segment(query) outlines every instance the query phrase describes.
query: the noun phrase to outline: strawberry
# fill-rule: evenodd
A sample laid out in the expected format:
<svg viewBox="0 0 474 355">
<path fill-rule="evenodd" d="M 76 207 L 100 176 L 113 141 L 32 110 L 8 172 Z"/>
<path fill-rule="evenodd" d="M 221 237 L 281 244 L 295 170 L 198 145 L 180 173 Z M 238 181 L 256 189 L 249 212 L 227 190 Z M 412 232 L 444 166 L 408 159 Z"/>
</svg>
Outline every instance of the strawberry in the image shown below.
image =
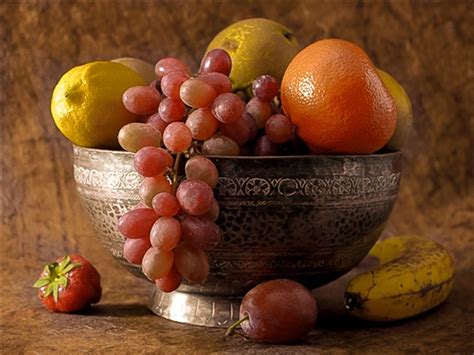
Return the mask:
<svg viewBox="0 0 474 355">
<path fill-rule="evenodd" d="M 56 261 L 46 265 L 38 280 L 35 282 L 34 287 L 39 289 L 39 297 L 43 304 L 51 311 L 68 313 L 78 311 L 92 304 L 99 302 L 102 293 L 102 289 L 100 283 L 100 275 L 93 265 L 86 259 L 79 255 L 68 255 Z"/>
</svg>

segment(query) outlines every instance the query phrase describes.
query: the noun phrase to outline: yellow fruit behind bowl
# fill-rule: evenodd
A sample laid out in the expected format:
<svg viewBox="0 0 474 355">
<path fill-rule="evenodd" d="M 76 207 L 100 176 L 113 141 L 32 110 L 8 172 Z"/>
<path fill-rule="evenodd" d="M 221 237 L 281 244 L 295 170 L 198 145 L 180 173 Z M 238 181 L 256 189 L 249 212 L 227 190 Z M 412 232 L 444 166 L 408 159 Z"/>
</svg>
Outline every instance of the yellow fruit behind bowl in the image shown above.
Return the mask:
<svg viewBox="0 0 474 355">
<path fill-rule="evenodd" d="M 128 57 L 121 58 L 117 58 L 110 61 L 120 63 L 128 67 L 138 73 L 147 83 L 151 83 L 153 80 L 158 79 L 154 69 L 154 65 L 151 64 L 143 60 L 138 58 Z"/>
<path fill-rule="evenodd" d="M 400 150 L 406 142 L 413 126 L 413 114 L 411 102 L 406 92 L 396 79 L 384 71 L 377 69 L 377 71 L 384 84 L 392 96 L 394 100 L 397 110 L 397 123 L 396 128 L 391 138 L 384 147 L 387 149 L 393 151 Z"/>
<path fill-rule="evenodd" d="M 207 51 L 217 48 L 221 48 L 227 51 L 232 59 L 232 69 L 230 75 L 233 85 L 234 90 L 241 89 L 245 90 L 256 77 L 263 74 L 269 74 L 281 81 L 286 68 L 299 49 L 296 38 L 291 31 L 284 26 L 276 22 L 262 18 L 253 18 L 237 22 L 227 27 L 217 34 L 208 46 Z"/>
<path fill-rule="evenodd" d="M 107 61 L 97 61 L 74 67 L 63 75 L 54 89 L 51 101 L 51 113 L 56 125 L 63 135 L 76 145 L 94 148 L 119 148 L 117 137 L 120 128 L 131 122 L 137 121 L 138 117 L 126 110 L 122 102 L 122 94 L 129 87 L 146 84 L 143 78 L 133 70 L 121 64 Z"/>
</svg>

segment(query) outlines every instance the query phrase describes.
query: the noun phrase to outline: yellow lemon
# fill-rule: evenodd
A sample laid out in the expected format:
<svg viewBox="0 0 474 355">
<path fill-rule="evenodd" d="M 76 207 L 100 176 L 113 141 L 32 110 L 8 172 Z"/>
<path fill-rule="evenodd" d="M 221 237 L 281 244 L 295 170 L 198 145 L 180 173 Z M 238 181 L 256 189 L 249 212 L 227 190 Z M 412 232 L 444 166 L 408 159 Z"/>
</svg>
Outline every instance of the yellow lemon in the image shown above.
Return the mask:
<svg viewBox="0 0 474 355">
<path fill-rule="evenodd" d="M 237 22 L 227 27 L 217 34 L 209 44 L 206 52 L 216 48 L 221 48 L 227 51 L 232 59 L 232 67 L 230 75 L 233 85 L 234 90 L 246 89 L 257 76 L 265 74 L 273 75 L 280 82 L 289 63 L 297 53 L 299 49 L 296 38 L 291 31 L 279 23 L 263 18 L 253 18 Z"/>
<path fill-rule="evenodd" d="M 413 114 L 411 102 L 406 92 L 396 79 L 387 73 L 377 68 L 378 73 L 384 84 L 394 99 L 397 111 L 397 123 L 396 128 L 391 138 L 385 146 L 388 150 L 395 151 L 400 150 L 405 143 L 412 129 L 413 123 Z"/>
<path fill-rule="evenodd" d="M 53 90 L 51 102 L 51 112 L 55 123 L 63 135 L 76 145 L 95 148 L 119 148 L 117 137 L 119 131 L 124 125 L 137 120 L 138 116 L 128 112 L 122 102 L 122 95 L 129 87 L 146 84 L 143 78 L 133 70 L 121 64 L 107 61 L 97 61 L 74 67 L 63 75 Z"/>
<path fill-rule="evenodd" d="M 127 57 L 117 58 L 110 61 L 120 63 L 128 67 L 136 72 L 141 75 L 144 80 L 148 83 L 150 83 L 157 78 L 153 65 L 145 61 L 138 58 Z"/>
</svg>

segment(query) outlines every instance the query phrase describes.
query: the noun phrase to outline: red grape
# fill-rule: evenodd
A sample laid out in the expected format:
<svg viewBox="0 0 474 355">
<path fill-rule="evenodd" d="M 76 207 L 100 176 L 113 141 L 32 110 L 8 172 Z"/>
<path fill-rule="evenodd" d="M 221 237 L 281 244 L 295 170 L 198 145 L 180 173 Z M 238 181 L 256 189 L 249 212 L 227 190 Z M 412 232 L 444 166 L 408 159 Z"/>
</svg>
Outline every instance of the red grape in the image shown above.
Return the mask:
<svg viewBox="0 0 474 355">
<path fill-rule="evenodd" d="M 181 222 L 181 233 L 183 241 L 185 241 L 189 243 L 193 246 L 200 249 L 207 250 L 211 249 L 219 243 L 220 239 L 220 230 L 218 226 L 212 221 L 205 218 L 187 215 Z"/>
<path fill-rule="evenodd" d="M 189 148 L 192 142 L 192 135 L 191 131 L 184 123 L 180 122 L 173 122 L 168 125 L 165 130 L 163 136 L 163 142 L 165 146 L 170 152 L 175 153 L 179 153 L 184 151 Z"/>
<path fill-rule="evenodd" d="M 231 73 L 232 61 L 230 56 L 225 50 L 221 49 L 213 49 L 206 54 L 203 59 L 200 66 L 200 73 L 211 73 L 216 72 L 221 73 L 227 76 Z"/>
<path fill-rule="evenodd" d="M 254 80 L 252 87 L 253 94 L 258 98 L 264 101 L 271 102 L 278 93 L 278 83 L 275 78 L 269 75 L 261 75 Z"/>
<path fill-rule="evenodd" d="M 179 272 L 175 266 L 173 266 L 169 273 L 165 276 L 162 278 L 154 280 L 156 285 L 161 291 L 166 292 L 171 292 L 177 289 L 180 285 L 182 281 L 182 276 Z"/>
<path fill-rule="evenodd" d="M 187 161 L 185 165 L 185 174 L 188 179 L 197 179 L 203 181 L 209 185 L 212 190 L 217 184 L 218 178 L 218 173 L 217 169 L 215 165 L 212 161 L 205 157 L 200 155 L 196 155 L 198 156 L 194 156 Z"/>
<path fill-rule="evenodd" d="M 201 215 L 207 212 L 211 208 L 213 200 L 213 192 L 209 185 L 203 181 L 195 179 L 188 179 L 181 182 L 176 191 L 176 196 L 183 210 L 187 213 L 193 215 Z"/>
<path fill-rule="evenodd" d="M 161 250 L 152 247 L 147 250 L 144 256 L 142 262 L 142 270 L 147 278 L 153 281 L 157 279 L 161 278 L 167 275 L 170 271 L 173 265 L 174 259 L 173 252 Z"/>
<path fill-rule="evenodd" d="M 272 114 L 271 107 L 268 102 L 263 101 L 258 98 L 254 97 L 246 104 L 245 110 L 253 116 L 256 122 L 258 130 L 265 127 L 266 122 Z"/>
<path fill-rule="evenodd" d="M 214 135 L 213 137 L 207 140 L 203 143 L 202 150 L 203 154 L 208 155 L 233 156 L 238 156 L 240 151 L 238 144 L 230 138 L 222 135 Z"/>
<path fill-rule="evenodd" d="M 180 60 L 180 59 L 172 57 L 167 57 L 158 61 L 155 66 L 155 72 L 160 79 L 165 75 L 171 72 L 177 71 L 182 72 L 189 75 L 191 74 L 191 72 L 185 63 Z"/>
<path fill-rule="evenodd" d="M 239 90 L 240 91 L 236 91 L 235 94 L 244 102 L 246 102 L 250 99 L 246 96 L 248 95 L 243 91 Z"/>
<path fill-rule="evenodd" d="M 163 94 L 170 98 L 177 100 L 179 99 L 180 87 L 185 81 L 189 79 L 189 75 L 185 73 L 179 71 L 175 71 L 167 74 L 162 78 L 161 83 L 161 87 Z"/>
<path fill-rule="evenodd" d="M 255 155 L 260 156 L 272 156 L 277 155 L 278 151 L 278 145 L 269 140 L 267 136 L 261 136 L 257 141 L 255 148 Z"/>
<path fill-rule="evenodd" d="M 174 159 L 170 153 L 165 149 L 161 148 L 158 149 L 162 152 L 162 155 L 166 162 L 167 167 L 172 168 L 174 163 Z"/>
<path fill-rule="evenodd" d="M 121 128 L 118 135 L 118 140 L 121 147 L 127 151 L 131 152 L 135 152 L 144 147 L 149 146 L 160 146 L 161 140 L 161 133 L 150 125 L 142 123 L 134 122 L 126 125 Z"/>
<path fill-rule="evenodd" d="M 270 117 L 266 123 L 265 132 L 269 140 L 275 143 L 279 144 L 284 143 L 290 140 L 292 135 L 293 130 L 293 126 L 289 118 L 281 114 L 277 114 Z"/>
<path fill-rule="evenodd" d="M 207 278 L 209 271 L 209 263 L 208 258 L 205 252 L 190 245 L 189 243 L 183 242 L 174 249 L 175 257 L 175 265 L 178 270 L 188 282 L 196 284 L 202 283 Z"/>
<path fill-rule="evenodd" d="M 271 111 L 271 115 L 282 113 L 281 109 L 280 109 L 273 101 L 269 103 L 270 105 Z"/>
<path fill-rule="evenodd" d="M 229 77 L 221 73 L 214 72 L 214 73 L 201 74 L 198 76 L 198 80 L 199 79 L 206 82 L 214 87 L 217 96 L 223 93 L 228 93 L 232 92 L 232 83 Z"/>
<path fill-rule="evenodd" d="M 208 212 L 207 212 L 200 217 L 205 218 L 206 218 L 214 222 L 218 219 L 220 212 L 220 208 L 218 203 L 216 199 L 214 199 L 211 207 Z"/>
<path fill-rule="evenodd" d="M 157 90 L 161 93 L 161 79 L 159 78 L 157 79 L 156 79 L 151 82 L 150 82 L 149 86 L 156 89 Z"/>
<path fill-rule="evenodd" d="M 258 130 L 256 122 L 253 116 L 249 113 L 245 111 L 242 116 L 245 120 L 249 129 L 249 141 L 252 141 L 256 139 L 258 132 Z"/>
<path fill-rule="evenodd" d="M 186 121 L 186 125 L 191 129 L 193 139 L 200 140 L 205 140 L 210 138 L 216 131 L 218 127 L 218 122 L 213 115 L 209 108 L 200 108 L 193 111 L 188 117 Z"/>
<path fill-rule="evenodd" d="M 186 81 L 181 85 L 180 89 L 179 96 L 184 103 L 188 106 L 193 108 L 197 108 L 210 107 L 216 97 L 216 93 L 213 86 L 204 81 L 197 78 L 191 78 Z"/>
<path fill-rule="evenodd" d="M 149 208 L 149 206 L 148 206 L 142 201 L 139 202 L 139 203 L 132 207 L 134 208 L 131 209 L 147 208 Z"/>
<path fill-rule="evenodd" d="M 300 284 L 294 281 L 285 279 L 279 279 L 266 282 L 259 284 L 247 293 L 242 300 L 240 308 L 240 325 L 244 333 L 250 338 L 258 342 L 277 343 L 286 343 L 304 339 L 314 327 L 317 316 L 317 306 L 314 298 L 310 291 Z M 232 325 L 227 334 L 232 334 Z"/>
<path fill-rule="evenodd" d="M 152 246 L 158 249 L 163 250 L 169 251 L 175 248 L 181 239 L 181 227 L 180 222 L 176 219 L 172 217 L 160 217 L 154 224 L 150 232 L 150 239 Z"/>
<path fill-rule="evenodd" d="M 139 149 L 135 155 L 134 160 L 134 166 L 136 171 L 143 176 L 148 177 L 162 174 L 166 171 L 167 167 L 167 159 L 159 148 L 149 146 Z"/>
<path fill-rule="evenodd" d="M 155 195 L 162 192 L 166 192 L 171 193 L 172 187 L 168 180 L 165 176 L 157 175 L 159 176 L 148 177 L 144 178 L 142 182 L 140 183 L 139 188 L 139 195 L 142 201 L 148 206 L 152 207 L 152 201 Z"/>
<path fill-rule="evenodd" d="M 135 86 L 131 87 L 124 92 L 122 96 L 122 100 L 125 107 L 129 112 L 139 115 L 144 115 L 152 113 L 157 111 L 159 105 L 161 100 L 161 96 L 159 92 L 155 89 L 148 86 Z"/>
<path fill-rule="evenodd" d="M 118 229 L 120 233 L 128 238 L 136 239 L 146 237 L 149 233 L 153 225 L 158 218 L 158 217 L 152 208 L 140 208 L 129 211 L 120 217 L 118 224 Z"/>
<path fill-rule="evenodd" d="M 219 124 L 221 134 L 230 138 L 234 141 L 240 146 L 245 144 L 249 139 L 250 133 L 250 129 L 246 119 L 242 116 L 234 122 L 227 124 L 221 123 Z"/>
<path fill-rule="evenodd" d="M 147 118 L 145 122 L 156 129 L 160 131 L 161 134 L 163 134 L 164 130 L 168 124 L 168 123 L 162 120 L 160 115 L 158 114 L 160 113 L 155 113 Z"/>
<path fill-rule="evenodd" d="M 180 208 L 179 203 L 175 196 L 168 192 L 160 192 L 153 198 L 152 203 L 153 208 L 159 217 L 160 216 L 171 217 L 175 216 L 178 212 Z"/>
<path fill-rule="evenodd" d="M 244 103 L 237 95 L 230 93 L 223 93 L 216 97 L 212 106 L 212 112 L 216 119 L 224 123 L 232 123 L 238 120 L 242 115 L 244 111 L 245 107 Z"/>
<path fill-rule="evenodd" d="M 159 114 L 161 118 L 164 122 L 169 123 L 182 120 L 184 116 L 185 112 L 185 107 L 183 103 L 178 99 L 166 98 L 162 100 L 159 106 Z"/>
<path fill-rule="evenodd" d="M 143 257 L 146 252 L 151 246 L 150 239 L 146 236 L 138 239 L 133 239 L 127 238 L 124 245 L 123 250 L 123 255 L 125 259 L 129 262 L 133 264 L 138 264 L 138 265 L 142 263 Z"/>
</svg>

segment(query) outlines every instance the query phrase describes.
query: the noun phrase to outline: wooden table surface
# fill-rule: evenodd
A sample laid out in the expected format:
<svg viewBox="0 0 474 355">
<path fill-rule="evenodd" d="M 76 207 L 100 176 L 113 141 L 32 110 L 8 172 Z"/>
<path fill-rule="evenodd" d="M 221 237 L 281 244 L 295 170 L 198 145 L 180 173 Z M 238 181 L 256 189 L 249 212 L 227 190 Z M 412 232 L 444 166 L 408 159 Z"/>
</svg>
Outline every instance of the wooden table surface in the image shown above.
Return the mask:
<svg viewBox="0 0 474 355">
<path fill-rule="evenodd" d="M 2 83 L 1 97 L 2 131 L 1 344 L 2 353 L 56 353 L 97 352 L 102 353 L 173 352 L 260 352 L 264 353 L 329 352 L 341 353 L 352 352 L 392 353 L 403 352 L 473 353 L 474 305 L 473 249 L 474 245 L 473 141 L 474 133 L 474 7 L 471 1 L 434 2 L 408 1 L 386 2 L 252 1 L 94 1 L 8 1 L 1 2 L 2 56 L 1 61 Z M 258 345 L 238 338 L 224 339 L 222 330 L 188 326 L 164 320 L 151 314 L 146 307 L 147 284 L 133 277 L 112 260 L 97 240 L 76 195 L 72 172 L 72 149 L 53 124 L 49 110 L 51 91 L 61 74 L 78 64 L 94 60 L 128 56 L 140 57 L 151 62 L 168 55 L 181 57 L 195 68 L 208 42 L 220 29 L 233 22 L 247 17 L 267 17 L 286 24 L 295 31 L 302 46 L 324 37 L 337 37 L 355 42 L 367 51 L 377 66 L 393 74 L 406 88 L 414 105 L 415 129 L 404 151 L 403 178 L 399 197 L 385 233 L 421 233 L 443 243 L 454 254 L 458 271 L 453 291 L 445 304 L 419 317 L 394 324 L 376 325 L 354 321 L 339 312 L 333 301 L 342 295 L 334 290 L 343 286 L 344 279 L 324 290 L 316 291 L 322 312 L 318 325 L 305 343 L 291 346 Z M 52 314 L 42 308 L 31 286 L 44 263 L 67 252 L 79 252 L 89 258 L 102 273 L 104 292 L 102 302 L 87 313 L 74 315 Z"/>
</svg>

